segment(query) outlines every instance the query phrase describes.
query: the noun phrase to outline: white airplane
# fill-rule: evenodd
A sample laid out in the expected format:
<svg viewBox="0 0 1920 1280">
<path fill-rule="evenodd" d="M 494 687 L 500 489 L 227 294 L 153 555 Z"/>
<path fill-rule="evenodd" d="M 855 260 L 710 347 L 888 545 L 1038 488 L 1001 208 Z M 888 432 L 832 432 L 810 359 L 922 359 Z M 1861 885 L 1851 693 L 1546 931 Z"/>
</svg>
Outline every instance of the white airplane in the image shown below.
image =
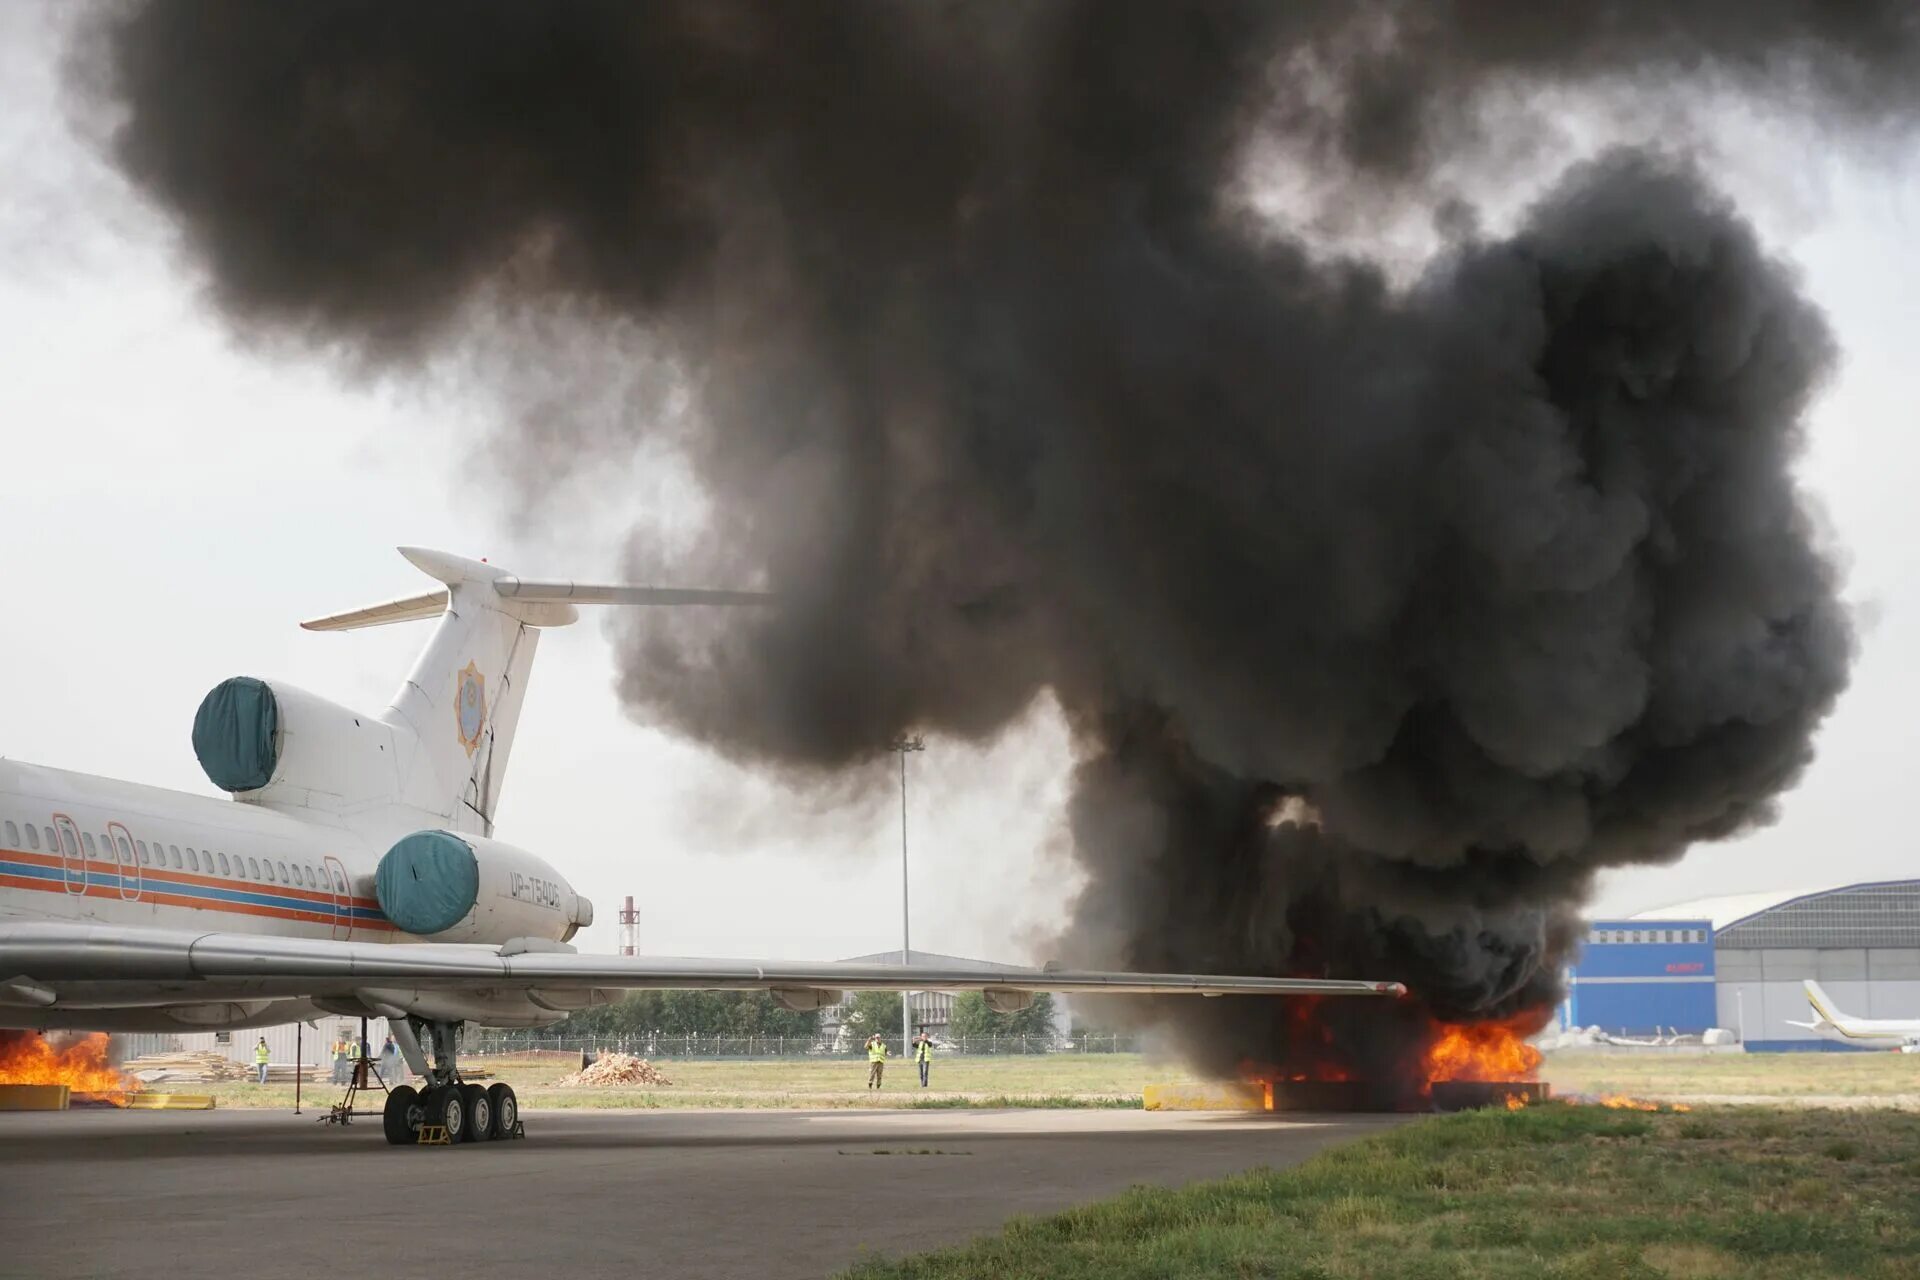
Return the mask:
<svg viewBox="0 0 1920 1280">
<path fill-rule="evenodd" d="M 461 1025 L 541 1026 L 635 988 L 767 990 L 788 1009 L 823 1008 L 849 989 L 981 990 L 996 1010 L 1025 1008 L 1037 993 L 1399 996 L 1397 982 L 1042 970 L 989 974 L 915 966 L 584 955 L 568 944 L 594 910 L 547 861 L 494 837 L 494 815 L 540 629 L 575 622 L 579 603 L 696 607 L 770 604 L 758 593 L 531 580 L 446 553 L 403 547 L 400 552 L 444 588 L 303 623 L 308 630 L 338 631 L 439 616 L 440 623 L 389 707 L 375 715 L 357 712 L 287 684 L 237 676 L 213 688 L 195 715 L 192 744 L 209 777 L 233 802 L 0 759 L 0 1027 L 126 1031 L 237 1029 L 331 1016 L 385 1016 L 423 1091 L 402 1084 L 387 1095 L 384 1126 L 389 1142 L 413 1143 L 423 1122 L 470 1142 L 514 1132 L 518 1106 L 510 1086 L 463 1083 L 455 1054 Z"/>
<path fill-rule="evenodd" d="M 1786 1020 L 1788 1024 L 1814 1031 L 1825 1039 L 1869 1047 L 1895 1048 L 1908 1053 L 1920 1052 L 1920 1019 L 1876 1019 L 1860 1018 L 1844 1013 L 1816 981 L 1808 979 L 1803 984 L 1807 999 L 1816 1016 L 1815 1021 L 1805 1022 Z"/>
</svg>

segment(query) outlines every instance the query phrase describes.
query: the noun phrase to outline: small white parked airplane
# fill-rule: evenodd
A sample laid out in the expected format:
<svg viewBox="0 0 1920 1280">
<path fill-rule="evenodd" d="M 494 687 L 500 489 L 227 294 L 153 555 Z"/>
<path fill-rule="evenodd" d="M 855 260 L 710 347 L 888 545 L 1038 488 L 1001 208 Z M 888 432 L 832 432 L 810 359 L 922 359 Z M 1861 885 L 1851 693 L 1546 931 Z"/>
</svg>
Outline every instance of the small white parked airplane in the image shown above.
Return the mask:
<svg viewBox="0 0 1920 1280">
<path fill-rule="evenodd" d="M 1808 1002 L 1817 1017 L 1813 1022 L 1787 1020 L 1789 1024 L 1814 1031 L 1826 1039 L 1863 1046 L 1897 1048 L 1904 1052 L 1920 1052 L 1920 1019 L 1872 1019 L 1855 1017 L 1844 1013 L 1816 981 L 1809 979 L 1803 983 Z"/>
<path fill-rule="evenodd" d="M 413 1142 L 423 1121 L 470 1142 L 513 1132 L 518 1105 L 509 1086 L 464 1084 L 455 1059 L 460 1025 L 540 1026 L 634 988 L 768 990 L 788 1009 L 823 1008 L 849 989 L 981 990 L 996 1010 L 1021 1009 L 1038 993 L 1399 996 L 1397 982 L 1042 970 L 988 973 L 892 965 L 581 955 L 568 942 L 593 916 L 592 905 L 543 859 L 493 837 L 496 807 L 540 629 L 575 622 L 579 603 L 708 607 L 770 604 L 757 593 L 528 580 L 444 552 L 402 547 L 401 553 L 444 588 L 307 622 L 306 629 L 329 632 L 439 616 L 438 626 L 388 709 L 359 713 L 287 684 L 237 676 L 214 687 L 195 714 L 192 744 L 210 779 L 237 803 L 0 759 L 0 1027 L 113 1031 L 245 1028 L 330 1016 L 385 1016 L 425 1092 L 403 1085 L 389 1092 L 384 1125 L 390 1142 Z"/>
</svg>

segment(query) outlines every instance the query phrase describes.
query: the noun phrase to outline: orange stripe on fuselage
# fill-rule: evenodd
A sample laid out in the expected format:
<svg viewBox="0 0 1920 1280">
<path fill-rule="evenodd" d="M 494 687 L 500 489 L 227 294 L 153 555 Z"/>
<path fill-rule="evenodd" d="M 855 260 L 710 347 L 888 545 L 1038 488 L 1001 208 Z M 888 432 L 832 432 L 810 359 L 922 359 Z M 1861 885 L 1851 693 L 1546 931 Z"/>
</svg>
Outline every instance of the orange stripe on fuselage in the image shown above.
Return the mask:
<svg viewBox="0 0 1920 1280">
<path fill-rule="evenodd" d="M 278 883 L 243 879 L 225 879 L 180 871 L 139 867 L 141 883 L 152 881 L 255 893 L 268 892 L 276 896 L 295 897 L 324 906 L 331 913 L 336 898 L 329 892 L 317 892 Z M 68 865 L 62 856 L 18 850 L 4 850 L 5 857 L 62 871 Z M 98 867 L 104 874 L 121 876 L 123 867 L 117 862 L 96 858 L 83 859 L 88 868 Z M 345 901 L 352 906 L 376 910 L 379 904 L 373 899 L 351 897 Z"/>
</svg>

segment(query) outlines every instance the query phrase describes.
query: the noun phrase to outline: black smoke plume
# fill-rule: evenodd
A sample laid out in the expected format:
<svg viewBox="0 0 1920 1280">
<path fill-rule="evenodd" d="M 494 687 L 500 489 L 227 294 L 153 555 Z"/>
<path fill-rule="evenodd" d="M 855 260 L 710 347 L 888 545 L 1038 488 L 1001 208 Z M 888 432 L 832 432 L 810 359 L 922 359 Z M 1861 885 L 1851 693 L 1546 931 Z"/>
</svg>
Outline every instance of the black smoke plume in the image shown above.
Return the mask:
<svg viewBox="0 0 1920 1280">
<path fill-rule="evenodd" d="M 635 549 L 636 568 L 771 584 L 790 607 L 760 622 L 655 613 L 623 624 L 621 696 L 643 714 L 751 762 L 825 774 L 871 759 L 903 729 L 987 736 L 1050 691 L 1067 714 L 1079 757 L 1070 825 L 1090 881 L 1064 940 L 1070 959 L 1132 966 L 1404 978 L 1421 998 L 1414 1012 L 1329 1015 L 1356 1054 L 1422 1020 L 1523 1016 L 1550 1003 L 1578 904 L 1599 868 L 1661 861 L 1767 821 L 1847 679 L 1850 627 L 1791 473 L 1808 404 L 1834 360 L 1822 318 L 1686 157 L 1681 133 L 1575 165 L 1500 239 L 1450 216 L 1451 241 L 1410 285 L 1361 260 L 1329 259 L 1243 200 L 1249 156 L 1275 141 L 1358 209 L 1433 198 L 1437 167 L 1520 127 L 1487 108 L 1542 88 L 1629 86 L 1652 101 L 1744 92 L 1795 105 L 1842 130 L 1903 119 L 1920 90 L 1920 20 L 1904 1 L 1705 0 L 1701 3 L 1072 3 L 447 2 L 147 0 L 113 12 L 81 67 L 119 118 L 109 146 L 125 173 L 174 218 L 221 314 L 244 336 L 306 345 L 361 371 L 404 372 L 505 319 L 564 317 L 563 335 L 590 330 L 677 370 L 694 408 L 675 439 L 711 500 L 711 526 L 691 563 Z M 560 414 L 504 426 L 505 441 L 539 475 L 652 442 L 660 420 L 637 410 L 608 430 L 574 423 Z M 1280 1013 L 1214 1002 L 1175 1013 L 1208 1064 L 1285 1056 Z M 565 340 L 528 340 L 497 373 L 503 384 L 568 362 Z"/>
</svg>

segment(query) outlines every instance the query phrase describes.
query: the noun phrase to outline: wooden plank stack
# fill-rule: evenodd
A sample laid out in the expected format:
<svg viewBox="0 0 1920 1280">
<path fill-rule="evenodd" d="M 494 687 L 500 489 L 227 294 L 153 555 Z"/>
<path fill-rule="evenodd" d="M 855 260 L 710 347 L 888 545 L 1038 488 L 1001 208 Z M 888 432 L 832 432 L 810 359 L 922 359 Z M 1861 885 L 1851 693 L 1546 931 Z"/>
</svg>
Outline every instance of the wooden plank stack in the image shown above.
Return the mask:
<svg viewBox="0 0 1920 1280">
<path fill-rule="evenodd" d="M 164 1084 L 238 1082 L 255 1080 L 256 1072 L 253 1066 L 232 1060 L 217 1051 L 148 1054 L 128 1060 L 121 1065 L 121 1070 L 149 1086 Z M 319 1078 L 316 1067 L 288 1063 L 269 1063 L 267 1083 L 293 1083 L 297 1074 L 302 1081 L 313 1082 Z"/>
</svg>

